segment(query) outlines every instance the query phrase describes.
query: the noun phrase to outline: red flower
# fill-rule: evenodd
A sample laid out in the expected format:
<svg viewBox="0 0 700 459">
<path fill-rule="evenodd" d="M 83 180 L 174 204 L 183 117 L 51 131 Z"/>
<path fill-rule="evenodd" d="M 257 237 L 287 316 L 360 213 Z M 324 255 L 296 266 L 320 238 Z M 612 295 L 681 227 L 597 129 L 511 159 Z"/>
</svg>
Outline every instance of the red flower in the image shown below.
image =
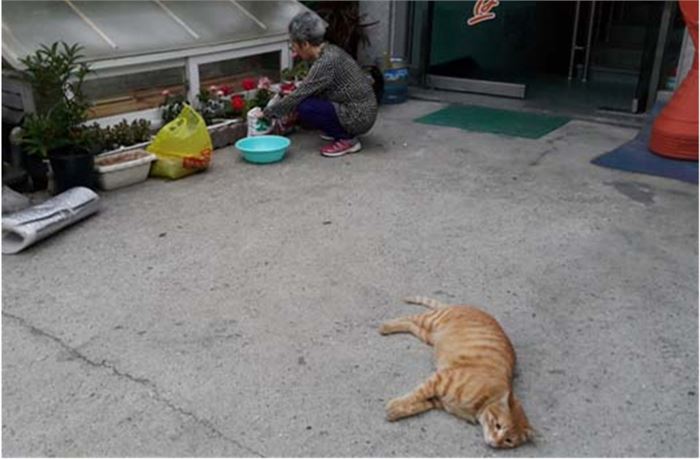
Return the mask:
<svg viewBox="0 0 700 459">
<path fill-rule="evenodd" d="M 240 112 L 244 110 L 246 103 L 242 96 L 238 95 L 231 98 L 231 105 L 234 111 Z"/>
<path fill-rule="evenodd" d="M 232 88 L 230 86 L 226 85 L 222 85 L 220 88 L 220 89 L 223 93 L 224 96 L 228 96 L 232 92 Z"/>
<path fill-rule="evenodd" d="M 255 80 L 251 78 L 247 78 L 249 79 L 244 79 L 242 82 L 242 86 L 244 90 L 251 90 L 256 88 L 257 84 Z"/>
<path fill-rule="evenodd" d="M 293 83 L 282 83 L 280 87 L 282 94 L 286 95 L 291 93 L 296 89 L 296 85 Z"/>
</svg>

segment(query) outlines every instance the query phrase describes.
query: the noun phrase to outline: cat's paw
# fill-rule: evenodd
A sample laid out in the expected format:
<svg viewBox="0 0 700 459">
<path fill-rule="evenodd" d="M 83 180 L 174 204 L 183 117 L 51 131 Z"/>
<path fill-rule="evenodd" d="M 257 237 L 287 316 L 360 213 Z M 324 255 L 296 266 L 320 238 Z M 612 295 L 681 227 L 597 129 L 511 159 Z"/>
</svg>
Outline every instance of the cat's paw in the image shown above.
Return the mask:
<svg viewBox="0 0 700 459">
<path fill-rule="evenodd" d="M 400 419 L 405 416 L 404 411 L 402 407 L 402 399 L 393 399 L 388 402 L 385 408 L 386 410 L 386 417 L 388 421 L 392 422 Z"/>
<path fill-rule="evenodd" d="M 387 323 L 383 323 L 379 328 L 379 333 L 382 335 L 387 335 L 392 333 L 392 331 L 390 325 Z"/>
</svg>

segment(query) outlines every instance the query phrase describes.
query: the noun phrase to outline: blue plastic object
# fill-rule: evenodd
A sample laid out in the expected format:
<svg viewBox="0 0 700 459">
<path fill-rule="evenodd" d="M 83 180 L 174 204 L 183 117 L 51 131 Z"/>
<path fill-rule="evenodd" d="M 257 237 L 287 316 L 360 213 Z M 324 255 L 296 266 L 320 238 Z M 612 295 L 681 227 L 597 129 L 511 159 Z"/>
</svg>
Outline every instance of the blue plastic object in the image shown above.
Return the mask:
<svg viewBox="0 0 700 459">
<path fill-rule="evenodd" d="M 280 136 L 270 135 L 247 137 L 236 142 L 235 147 L 242 152 L 244 159 L 252 163 L 263 164 L 276 162 L 282 160 L 291 142 L 288 138 Z"/>
<path fill-rule="evenodd" d="M 408 98 L 408 91 L 409 71 L 402 58 L 391 58 L 391 68 L 385 69 L 383 74 L 384 78 L 384 91 L 382 99 L 382 104 L 397 104 L 405 102 Z"/>
<path fill-rule="evenodd" d="M 594 159 L 590 162 L 599 166 L 631 172 L 670 178 L 694 184 L 698 184 L 698 162 L 694 161 L 671 159 L 652 153 L 648 147 L 653 122 L 664 106 L 665 102 L 657 101 L 651 112 L 647 114 L 643 127 L 635 138 L 613 150 Z"/>
</svg>

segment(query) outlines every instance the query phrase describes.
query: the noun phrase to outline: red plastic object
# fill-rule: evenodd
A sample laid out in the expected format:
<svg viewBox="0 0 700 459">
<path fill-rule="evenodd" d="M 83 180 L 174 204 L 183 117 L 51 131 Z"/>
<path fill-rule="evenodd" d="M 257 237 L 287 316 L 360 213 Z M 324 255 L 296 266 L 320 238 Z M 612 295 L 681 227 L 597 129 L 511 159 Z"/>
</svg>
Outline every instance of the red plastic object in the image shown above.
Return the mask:
<svg viewBox="0 0 700 459">
<path fill-rule="evenodd" d="M 650 150 L 659 155 L 676 159 L 698 160 L 698 8 L 698 0 L 679 0 L 679 5 L 696 51 L 692 66 L 684 80 L 671 99 L 661 112 L 654 122 L 649 145 Z"/>
</svg>

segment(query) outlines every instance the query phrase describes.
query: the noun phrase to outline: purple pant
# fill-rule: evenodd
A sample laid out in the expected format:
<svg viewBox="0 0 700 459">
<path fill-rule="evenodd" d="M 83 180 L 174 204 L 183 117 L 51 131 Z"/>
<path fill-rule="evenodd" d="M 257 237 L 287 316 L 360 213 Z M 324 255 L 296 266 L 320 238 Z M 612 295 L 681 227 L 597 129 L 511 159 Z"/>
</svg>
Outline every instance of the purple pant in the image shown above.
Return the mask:
<svg viewBox="0 0 700 459">
<path fill-rule="evenodd" d="M 327 135 L 337 139 L 349 139 L 354 137 L 347 133 L 340 123 L 335 108 L 332 103 L 326 100 L 315 97 L 308 97 L 297 106 L 297 112 L 303 125 L 313 129 L 320 129 Z"/>
</svg>

